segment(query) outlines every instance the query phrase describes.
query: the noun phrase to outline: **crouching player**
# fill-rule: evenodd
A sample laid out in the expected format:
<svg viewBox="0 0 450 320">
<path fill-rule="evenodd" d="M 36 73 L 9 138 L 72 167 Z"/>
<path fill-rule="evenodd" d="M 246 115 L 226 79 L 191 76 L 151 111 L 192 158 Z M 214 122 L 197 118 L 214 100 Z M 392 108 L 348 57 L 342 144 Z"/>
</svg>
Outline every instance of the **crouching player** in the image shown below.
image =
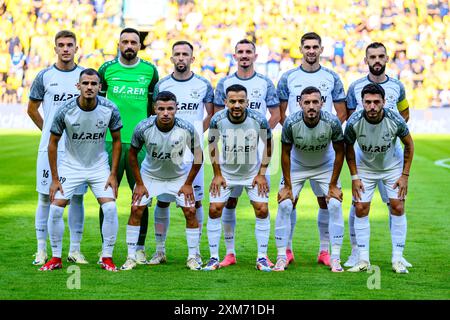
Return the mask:
<svg viewBox="0 0 450 320">
<path fill-rule="evenodd" d="M 133 196 L 131 212 L 128 222 L 126 239 L 128 246 L 128 258 L 120 270 L 132 270 L 136 265 L 136 245 L 138 241 L 141 220 L 143 212 L 153 197 L 162 195 L 171 202 L 176 201 L 177 205 L 182 208 L 186 221 L 186 234 L 188 249 L 187 267 L 192 270 L 200 270 L 202 266 L 197 254 L 199 242 L 199 226 L 196 216 L 195 199 L 192 184 L 203 163 L 203 155 L 199 137 L 194 128 L 191 124 L 175 116 L 177 109 L 176 95 L 167 91 L 162 91 L 155 97 L 155 110 L 156 116 L 152 116 L 140 122 L 133 133 L 129 155 L 129 162 L 136 181 Z M 140 171 L 138 165 L 137 154 L 145 144 L 147 152 Z M 184 153 L 188 147 L 194 156 L 193 162 L 184 163 Z"/>
<path fill-rule="evenodd" d="M 340 250 L 343 242 L 344 224 L 342 213 L 342 193 L 338 179 L 343 165 L 344 157 L 344 139 L 341 125 L 339 119 L 332 114 L 322 110 L 323 100 L 319 89 L 309 86 L 300 93 L 300 104 L 301 110 L 290 115 L 283 124 L 282 137 L 282 156 L 281 160 L 283 175 L 278 196 L 278 210 L 276 220 L 275 235 L 278 254 L 274 271 L 283 271 L 288 267 L 287 248 L 291 226 L 291 214 L 293 206 L 296 202 L 307 178 L 318 185 L 324 197 L 326 196 L 329 213 L 329 232 L 331 239 L 331 263 L 330 268 L 332 272 L 343 272 L 340 262 Z"/>
<path fill-rule="evenodd" d="M 81 72 L 77 87 L 80 92 L 80 97 L 71 100 L 61 107 L 56 114 L 51 129 L 51 134 L 48 149 L 49 162 L 52 176 L 52 182 L 49 193 L 51 203 L 48 224 L 48 229 L 52 251 L 52 259 L 39 269 L 45 271 L 62 268 L 61 254 L 64 229 L 63 213 L 66 206 L 77 188 L 84 184 L 88 184 L 102 208 L 105 216 L 102 228 L 103 241 L 102 260 L 101 267 L 109 271 L 118 271 L 111 258 L 116 240 L 118 225 L 117 209 L 115 201 L 118 189 L 116 175 L 121 148 L 120 131 L 122 124 L 118 109 L 115 104 L 108 100 L 98 96 L 101 84 L 99 74 L 93 69 L 86 69 Z M 108 127 L 112 135 L 113 141 L 113 158 L 111 171 L 108 162 L 108 155 L 105 149 L 105 136 Z M 65 155 L 57 167 L 58 143 L 64 131 L 66 135 L 65 144 Z"/>
<path fill-rule="evenodd" d="M 403 255 L 406 238 L 407 225 L 404 207 L 408 184 L 408 179 L 414 151 L 413 141 L 405 121 L 398 113 L 385 107 L 385 91 L 381 86 L 375 83 L 370 83 L 363 88 L 361 93 L 363 109 L 352 114 L 347 123 L 345 131 L 346 157 L 351 174 L 353 199 L 355 203 L 356 216 L 354 225 L 359 254 L 359 262 L 347 271 L 354 272 L 366 271 L 370 266 L 369 251 L 370 231 L 369 216 L 370 205 L 376 185 L 381 181 L 386 189 L 391 209 L 392 267 L 395 273 L 408 273 Z M 398 136 L 404 145 L 403 157 L 395 146 Z M 354 148 L 355 141 L 359 142 L 358 147 Z"/>
</svg>

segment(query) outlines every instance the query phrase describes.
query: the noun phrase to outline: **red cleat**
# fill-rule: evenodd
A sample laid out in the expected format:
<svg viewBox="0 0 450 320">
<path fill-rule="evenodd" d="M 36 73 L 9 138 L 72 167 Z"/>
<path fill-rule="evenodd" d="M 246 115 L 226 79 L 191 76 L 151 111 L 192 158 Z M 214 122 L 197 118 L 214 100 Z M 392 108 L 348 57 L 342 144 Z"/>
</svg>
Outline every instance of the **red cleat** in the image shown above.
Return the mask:
<svg viewBox="0 0 450 320">
<path fill-rule="evenodd" d="M 323 265 L 330 266 L 331 264 L 330 260 L 330 256 L 328 252 L 328 251 L 320 251 L 317 262 L 320 264 L 325 264 Z"/>
<path fill-rule="evenodd" d="M 295 258 L 294 260 L 294 255 L 291 249 L 288 248 L 286 251 L 287 263 L 288 265 L 293 262 L 294 262 Z"/>
<path fill-rule="evenodd" d="M 118 270 L 111 257 L 102 257 L 102 259 L 101 268 L 106 270 L 108 271 L 117 272 Z"/>
<path fill-rule="evenodd" d="M 62 258 L 52 257 L 49 261 L 40 268 L 39 271 L 51 271 L 57 269 L 61 269 L 62 267 Z"/>
<path fill-rule="evenodd" d="M 228 266 L 236 264 L 236 258 L 234 254 L 230 253 L 231 254 L 227 254 L 224 259 L 220 262 L 219 266 L 222 267 L 228 267 Z"/>
</svg>

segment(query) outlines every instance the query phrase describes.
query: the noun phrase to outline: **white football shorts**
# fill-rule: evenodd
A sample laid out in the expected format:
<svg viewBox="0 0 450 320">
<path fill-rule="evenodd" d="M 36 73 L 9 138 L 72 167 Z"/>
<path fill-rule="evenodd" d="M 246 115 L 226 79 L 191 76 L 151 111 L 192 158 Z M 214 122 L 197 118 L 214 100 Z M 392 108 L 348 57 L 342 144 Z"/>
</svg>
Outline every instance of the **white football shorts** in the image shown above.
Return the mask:
<svg viewBox="0 0 450 320">
<path fill-rule="evenodd" d="M 36 191 L 41 194 L 49 195 L 49 190 L 52 180 L 51 172 L 49 164 L 48 156 L 48 152 L 44 151 L 38 152 L 36 171 Z M 83 184 L 78 187 L 74 192 L 75 195 L 84 195 L 87 191 L 87 184 Z M 65 153 L 62 151 L 57 153 L 57 162 L 58 168 L 62 158 L 64 158 Z M 61 171 L 60 173 L 58 169 L 58 172 L 61 176 Z"/>
</svg>

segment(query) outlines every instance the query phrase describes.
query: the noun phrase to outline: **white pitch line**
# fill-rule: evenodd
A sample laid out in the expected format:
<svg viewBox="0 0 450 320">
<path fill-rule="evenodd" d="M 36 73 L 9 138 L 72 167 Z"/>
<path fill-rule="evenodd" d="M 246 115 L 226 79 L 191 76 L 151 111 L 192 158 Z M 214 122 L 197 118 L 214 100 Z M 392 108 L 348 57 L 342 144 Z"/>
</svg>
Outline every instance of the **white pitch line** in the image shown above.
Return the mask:
<svg viewBox="0 0 450 320">
<path fill-rule="evenodd" d="M 443 167 L 448 168 L 450 169 L 450 164 L 445 163 L 448 162 L 450 162 L 450 158 L 446 158 L 448 159 L 443 159 L 435 161 L 435 165 Z"/>
</svg>

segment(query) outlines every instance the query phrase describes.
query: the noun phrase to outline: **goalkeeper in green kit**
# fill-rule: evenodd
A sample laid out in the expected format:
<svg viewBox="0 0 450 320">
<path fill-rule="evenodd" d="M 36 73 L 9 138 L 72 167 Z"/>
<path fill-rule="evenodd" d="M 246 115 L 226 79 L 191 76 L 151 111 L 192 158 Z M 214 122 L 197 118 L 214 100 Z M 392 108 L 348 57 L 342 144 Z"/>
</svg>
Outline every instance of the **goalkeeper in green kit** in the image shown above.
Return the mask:
<svg viewBox="0 0 450 320">
<path fill-rule="evenodd" d="M 156 67 L 151 63 L 140 59 L 137 54 L 141 46 L 140 35 L 137 30 L 130 28 L 126 28 L 121 31 L 118 45 L 120 53 L 116 58 L 103 64 L 99 69 L 99 73 L 101 77 L 101 85 L 100 95 L 106 97 L 117 105 L 123 122 L 123 127 L 121 131 L 122 153 L 121 153 L 117 178 L 119 185 L 125 172 L 130 189 L 133 190 L 135 183 L 134 177 L 128 161 L 128 154 L 130 147 L 131 139 L 134 129 L 139 122 L 147 117 L 151 114 L 152 104 L 152 97 L 155 84 L 158 82 L 159 78 Z M 147 260 L 145 255 L 144 246 L 147 230 L 148 222 L 148 208 L 146 208 L 142 218 L 139 238 L 136 255 L 137 263 L 142 264 L 146 264 Z M 111 166 L 112 152 L 112 138 L 109 131 L 106 138 L 106 148 L 109 154 L 109 160 Z M 145 149 L 144 147 L 138 155 L 139 166 L 145 157 Z M 102 228 L 103 220 L 103 213 L 100 207 L 100 228 Z"/>
</svg>

